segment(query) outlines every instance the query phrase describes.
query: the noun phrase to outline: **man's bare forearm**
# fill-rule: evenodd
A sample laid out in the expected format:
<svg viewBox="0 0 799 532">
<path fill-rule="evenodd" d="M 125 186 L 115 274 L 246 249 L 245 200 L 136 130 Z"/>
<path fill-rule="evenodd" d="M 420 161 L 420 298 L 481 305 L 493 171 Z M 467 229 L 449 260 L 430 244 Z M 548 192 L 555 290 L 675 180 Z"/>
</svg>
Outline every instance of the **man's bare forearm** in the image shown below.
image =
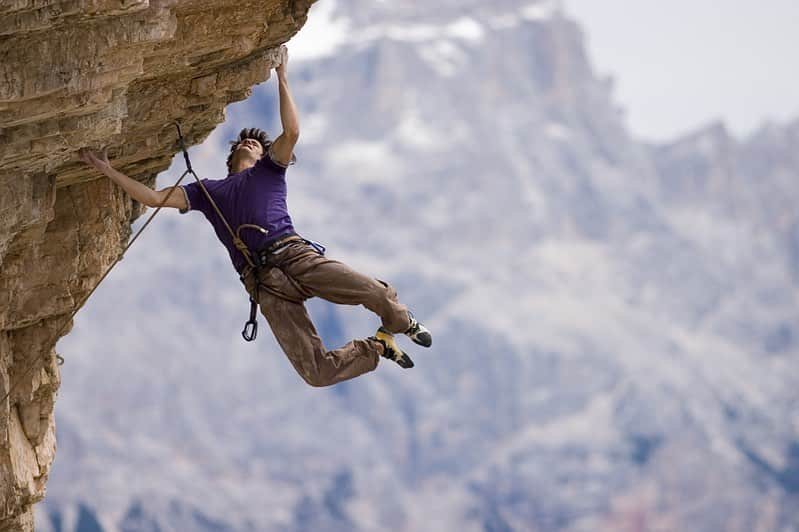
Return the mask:
<svg viewBox="0 0 799 532">
<path fill-rule="evenodd" d="M 296 137 L 299 135 L 299 122 L 296 107 L 290 92 L 286 74 L 278 74 L 280 109 L 281 120 L 284 133 L 289 136 Z"/>
<path fill-rule="evenodd" d="M 154 190 L 140 182 L 133 179 L 113 168 L 109 166 L 101 171 L 119 185 L 132 197 L 136 200 L 145 205 L 151 206 L 155 204 L 156 200 Z"/>
</svg>

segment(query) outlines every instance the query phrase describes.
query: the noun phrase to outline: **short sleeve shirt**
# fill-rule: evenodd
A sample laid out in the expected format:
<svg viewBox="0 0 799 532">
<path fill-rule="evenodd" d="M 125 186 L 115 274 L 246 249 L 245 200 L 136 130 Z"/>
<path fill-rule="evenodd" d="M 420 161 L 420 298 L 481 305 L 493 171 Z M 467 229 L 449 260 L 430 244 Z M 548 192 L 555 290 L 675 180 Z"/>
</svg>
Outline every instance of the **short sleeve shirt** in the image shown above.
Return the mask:
<svg viewBox="0 0 799 532">
<path fill-rule="evenodd" d="M 218 180 L 201 179 L 203 184 L 234 232 L 243 224 L 253 224 L 268 230 L 266 235 L 256 229 L 245 227 L 240 230 L 239 235 L 249 249 L 253 252 L 266 246 L 273 241 L 289 233 L 295 232 L 287 207 L 286 167 L 273 160 L 268 153 L 259 159 L 255 165 L 239 173 L 229 174 L 226 178 Z M 247 263 L 242 254 L 235 246 L 230 234 L 197 181 L 182 186 L 188 206 L 182 213 L 192 210 L 202 212 L 212 225 L 219 240 L 224 244 L 237 271 L 241 272 Z"/>
</svg>

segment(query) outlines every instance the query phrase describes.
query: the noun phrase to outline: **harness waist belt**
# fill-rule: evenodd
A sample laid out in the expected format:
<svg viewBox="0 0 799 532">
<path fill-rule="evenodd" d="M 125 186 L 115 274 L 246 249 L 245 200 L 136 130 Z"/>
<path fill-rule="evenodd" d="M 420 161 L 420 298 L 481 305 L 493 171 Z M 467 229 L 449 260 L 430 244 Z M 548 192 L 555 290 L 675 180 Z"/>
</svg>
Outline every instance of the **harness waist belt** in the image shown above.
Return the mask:
<svg viewBox="0 0 799 532">
<path fill-rule="evenodd" d="M 292 232 L 281 237 L 267 246 L 256 251 L 254 259 L 258 264 L 260 266 L 266 266 L 268 263 L 268 256 L 295 241 L 300 241 L 304 240 L 299 234 Z"/>
<path fill-rule="evenodd" d="M 272 253 L 281 247 L 291 242 L 304 239 L 298 234 L 296 233 L 290 233 L 279 238 L 264 248 L 258 250 L 258 255 L 265 253 L 267 254 Z"/>
</svg>

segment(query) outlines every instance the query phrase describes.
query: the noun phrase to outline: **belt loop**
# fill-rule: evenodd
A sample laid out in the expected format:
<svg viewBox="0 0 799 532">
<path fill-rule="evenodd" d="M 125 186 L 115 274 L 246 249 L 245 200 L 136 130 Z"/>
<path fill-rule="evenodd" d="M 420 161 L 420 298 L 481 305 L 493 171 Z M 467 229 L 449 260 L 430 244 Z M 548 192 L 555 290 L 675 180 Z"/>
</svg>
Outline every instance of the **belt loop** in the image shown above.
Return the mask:
<svg viewBox="0 0 799 532">
<path fill-rule="evenodd" d="M 259 250 L 256 254 L 256 260 L 257 260 L 260 267 L 268 268 L 268 252 L 265 250 Z"/>
</svg>

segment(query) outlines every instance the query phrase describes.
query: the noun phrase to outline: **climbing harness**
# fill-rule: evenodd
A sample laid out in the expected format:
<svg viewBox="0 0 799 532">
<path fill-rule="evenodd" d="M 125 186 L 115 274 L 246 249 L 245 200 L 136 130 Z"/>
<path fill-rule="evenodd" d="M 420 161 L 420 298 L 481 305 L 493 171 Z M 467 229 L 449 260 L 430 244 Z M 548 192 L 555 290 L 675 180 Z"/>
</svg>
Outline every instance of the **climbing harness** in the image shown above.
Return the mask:
<svg viewBox="0 0 799 532">
<path fill-rule="evenodd" d="M 303 301 L 294 299 L 278 292 L 262 284 L 260 279 L 262 271 L 274 267 L 269 262 L 269 256 L 294 241 L 301 241 L 313 247 L 320 255 L 324 255 L 326 249 L 320 243 L 306 239 L 294 233 L 283 236 L 266 247 L 253 253 L 242 240 L 240 233 L 242 229 L 252 229 L 267 235 L 269 230 L 255 224 L 246 223 L 240 224 L 234 232 L 203 183 L 193 171 L 180 129 L 176 121 L 180 145 L 183 152 L 188 172 L 193 175 L 208 200 L 230 234 L 235 247 L 242 255 L 247 263 L 240 275 L 240 280 L 244 283 L 246 278 L 251 272 L 254 276 L 254 294 L 249 295 L 250 308 L 249 315 L 241 334 L 245 341 L 254 341 L 257 335 L 258 327 L 257 318 L 257 308 L 260 297 L 260 291 L 264 290 L 282 299 L 295 303 L 300 303 Z"/>
<path fill-rule="evenodd" d="M 257 251 L 252 256 L 253 264 L 245 266 L 240 273 L 240 280 L 246 285 L 246 279 L 250 274 L 254 274 L 255 296 L 250 295 L 250 316 L 242 333 L 245 340 L 252 341 L 257 333 L 257 305 L 260 298 L 260 291 L 265 291 L 281 299 L 294 303 L 301 303 L 302 300 L 291 298 L 261 283 L 260 278 L 260 272 L 275 267 L 269 260 L 270 255 L 275 255 L 280 253 L 291 244 L 295 242 L 303 242 L 312 246 L 323 255 L 324 246 L 306 239 L 295 233 L 290 233 L 279 238 L 268 246 Z M 298 290 L 299 286 L 293 280 L 289 279 Z"/>
</svg>

